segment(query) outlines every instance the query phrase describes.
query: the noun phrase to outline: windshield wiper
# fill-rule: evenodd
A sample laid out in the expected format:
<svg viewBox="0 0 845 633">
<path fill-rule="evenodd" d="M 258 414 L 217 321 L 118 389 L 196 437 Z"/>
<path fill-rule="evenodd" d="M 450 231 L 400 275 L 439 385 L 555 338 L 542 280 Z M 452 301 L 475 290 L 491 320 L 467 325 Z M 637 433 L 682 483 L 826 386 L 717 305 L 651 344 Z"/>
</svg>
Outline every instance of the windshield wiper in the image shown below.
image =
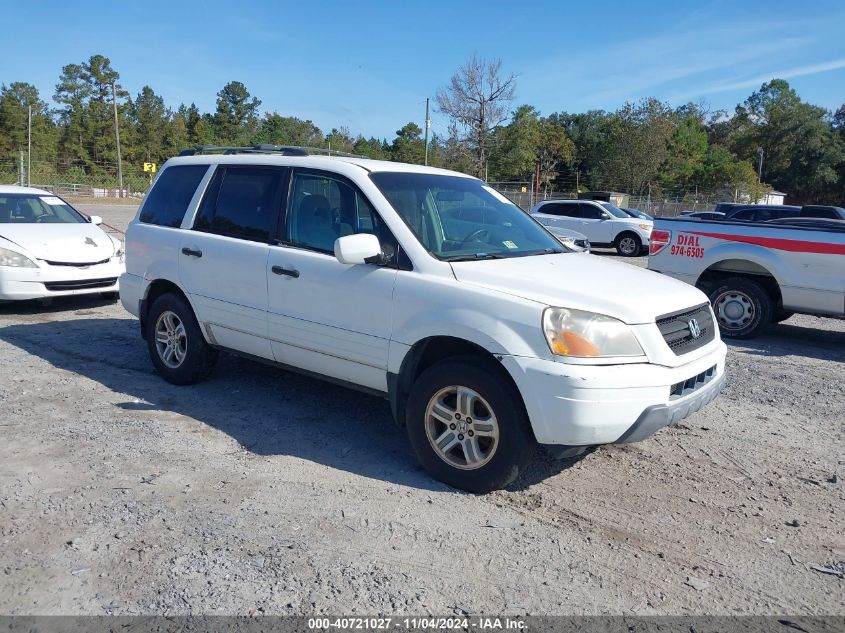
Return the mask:
<svg viewBox="0 0 845 633">
<path fill-rule="evenodd" d="M 487 259 L 500 259 L 504 256 L 492 253 L 475 253 L 477 254 L 468 255 L 454 256 L 443 258 L 444 261 L 450 262 L 471 261 L 475 261 Z"/>
</svg>

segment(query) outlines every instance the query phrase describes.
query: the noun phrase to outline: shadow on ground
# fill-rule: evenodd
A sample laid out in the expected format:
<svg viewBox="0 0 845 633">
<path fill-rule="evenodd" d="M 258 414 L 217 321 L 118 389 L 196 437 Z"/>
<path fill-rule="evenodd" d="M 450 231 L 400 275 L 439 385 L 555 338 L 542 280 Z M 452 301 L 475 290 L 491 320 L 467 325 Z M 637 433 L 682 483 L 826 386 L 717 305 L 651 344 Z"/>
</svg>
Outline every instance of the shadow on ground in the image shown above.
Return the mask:
<svg viewBox="0 0 845 633">
<path fill-rule="evenodd" d="M 431 479 L 419 466 L 402 430 L 394 424 L 386 400 L 223 353 L 209 381 L 183 388 L 166 383 L 154 371 L 135 319 L 78 318 L 58 321 L 10 325 L 0 328 L 1 339 L 57 367 L 95 381 L 117 394 L 127 394 L 113 406 L 122 410 L 144 412 L 167 411 L 190 417 L 227 433 L 246 451 L 260 455 L 290 455 L 366 477 L 423 489 L 447 491 L 452 489 Z M 553 460 L 539 451 L 532 466 L 510 489 L 523 489 L 575 463 L 577 459 Z M 84 303 L 70 302 L 65 309 L 79 308 L 74 315 L 86 315 Z"/>
</svg>

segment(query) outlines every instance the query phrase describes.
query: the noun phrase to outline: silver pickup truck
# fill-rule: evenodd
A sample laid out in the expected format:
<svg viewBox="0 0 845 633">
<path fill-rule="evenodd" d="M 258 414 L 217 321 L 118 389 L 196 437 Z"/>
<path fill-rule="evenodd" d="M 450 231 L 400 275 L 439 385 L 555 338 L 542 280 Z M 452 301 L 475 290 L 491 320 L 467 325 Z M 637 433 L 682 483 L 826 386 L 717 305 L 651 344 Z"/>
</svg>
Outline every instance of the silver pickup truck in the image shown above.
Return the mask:
<svg viewBox="0 0 845 633">
<path fill-rule="evenodd" d="M 845 222 L 830 220 L 784 223 L 761 223 L 701 220 L 682 218 L 656 218 L 652 232 L 648 268 L 671 276 L 702 289 L 709 297 L 723 337 L 744 339 L 756 336 L 771 323 L 783 321 L 795 313 L 802 313 L 843 318 L 845 314 Z"/>
</svg>

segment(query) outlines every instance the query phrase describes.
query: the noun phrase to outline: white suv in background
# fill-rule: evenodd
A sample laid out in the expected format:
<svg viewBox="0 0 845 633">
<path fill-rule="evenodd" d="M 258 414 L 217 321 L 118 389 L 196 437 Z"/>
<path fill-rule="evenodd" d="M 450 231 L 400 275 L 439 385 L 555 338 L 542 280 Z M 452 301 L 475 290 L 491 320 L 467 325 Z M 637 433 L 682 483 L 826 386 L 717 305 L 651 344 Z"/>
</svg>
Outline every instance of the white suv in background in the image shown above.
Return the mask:
<svg viewBox="0 0 845 633">
<path fill-rule="evenodd" d="M 560 454 L 574 454 L 591 445 L 639 441 L 694 412 L 715 397 L 724 382 L 725 345 L 721 342 L 707 298 L 689 285 L 640 268 L 567 250 L 545 229 L 498 192 L 476 178 L 440 169 L 353 157 L 307 155 L 301 148 L 259 148 L 210 155 L 203 147 L 166 162 L 126 233 L 127 271 L 120 280 L 121 302 L 139 321 L 154 366 L 167 381 L 187 385 L 210 375 L 218 350 L 225 350 L 385 396 L 398 424 L 404 428 L 422 465 L 437 479 L 471 492 L 485 492 L 508 484 L 524 469 L 537 442 L 550 445 Z"/>
<path fill-rule="evenodd" d="M 633 217 L 610 203 L 587 200 L 551 200 L 537 203 L 530 212 L 539 222 L 549 227 L 557 227 L 571 229 L 586 235 L 593 247 L 614 247 L 620 255 L 628 257 L 637 256 L 648 249 L 653 222 Z"/>
</svg>

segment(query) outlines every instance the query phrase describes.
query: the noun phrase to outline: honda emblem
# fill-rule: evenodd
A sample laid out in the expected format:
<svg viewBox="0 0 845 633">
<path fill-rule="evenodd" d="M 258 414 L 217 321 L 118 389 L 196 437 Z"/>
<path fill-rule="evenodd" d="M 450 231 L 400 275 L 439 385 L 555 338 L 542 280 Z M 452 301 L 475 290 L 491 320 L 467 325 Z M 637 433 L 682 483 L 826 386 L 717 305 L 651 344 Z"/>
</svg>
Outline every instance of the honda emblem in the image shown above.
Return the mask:
<svg viewBox="0 0 845 633">
<path fill-rule="evenodd" d="M 691 335 L 693 339 L 698 338 L 701 334 L 701 330 L 697 320 L 695 319 L 690 319 L 688 322 L 688 328 Z"/>
</svg>

